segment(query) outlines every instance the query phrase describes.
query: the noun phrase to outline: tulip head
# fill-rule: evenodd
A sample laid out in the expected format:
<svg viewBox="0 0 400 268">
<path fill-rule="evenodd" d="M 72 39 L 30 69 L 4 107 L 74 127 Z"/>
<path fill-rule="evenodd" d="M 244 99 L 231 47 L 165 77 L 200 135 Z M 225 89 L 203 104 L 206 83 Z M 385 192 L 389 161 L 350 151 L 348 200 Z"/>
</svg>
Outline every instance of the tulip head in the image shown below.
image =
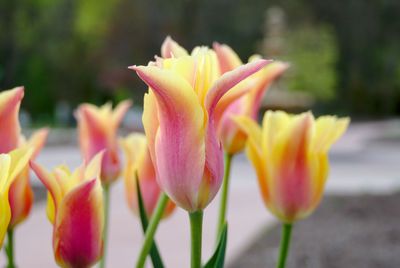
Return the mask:
<svg viewBox="0 0 400 268">
<path fill-rule="evenodd" d="M 27 164 L 32 154 L 32 150 L 27 146 L 22 148 L 16 149 L 7 154 L 0 154 L 0 211 L 1 209 L 0 218 L 0 248 L 2 244 L 11 218 L 11 211 L 8 199 L 8 195 L 10 186 L 17 176 Z"/>
<path fill-rule="evenodd" d="M 246 146 L 246 152 L 256 171 L 261 192 L 265 203 L 269 210 L 285 223 L 290 223 L 310 215 L 318 205 L 322 196 L 325 183 L 328 176 L 329 166 L 327 154 L 331 146 L 345 131 L 349 123 L 349 118 L 338 118 L 334 116 L 322 116 L 315 120 L 310 112 L 297 115 L 291 115 L 281 111 L 273 112 L 267 111 L 264 116 L 262 130 L 255 121 L 247 117 L 234 117 L 235 121 L 242 130 L 246 132 L 249 137 Z"/>
<path fill-rule="evenodd" d="M 19 140 L 20 136 L 20 126 L 18 118 L 18 115 L 21 101 L 24 95 L 24 87 L 17 87 L 10 90 L 6 90 L 0 93 L 0 153 L 7 153 L 14 149 L 18 147 Z"/>
<path fill-rule="evenodd" d="M 229 154 L 233 155 L 243 150 L 247 137 L 246 133 L 239 128 L 233 121 L 231 117 L 232 115 L 239 116 L 247 116 L 257 120 L 258 113 L 262 99 L 268 89 L 270 84 L 278 77 L 289 67 L 288 63 L 277 61 L 275 61 L 265 66 L 264 68 L 242 82 L 242 86 L 248 89 L 243 95 L 228 106 L 223 113 L 217 127 L 217 135 L 221 138 L 224 150 Z M 222 74 L 233 69 L 243 64 L 238 56 L 229 46 L 220 44 L 215 42 L 213 45 L 215 51 L 218 57 L 219 66 Z M 253 62 L 261 57 L 257 55 L 250 57 L 249 62 Z"/>
<path fill-rule="evenodd" d="M 217 107 L 223 95 L 242 80 L 264 67 L 266 61 L 260 60 L 238 68 L 220 77 L 217 59 L 215 52 L 205 47 L 196 47 L 191 55 L 159 60 L 146 66 L 132 66 L 139 76 L 150 88 L 149 93 L 145 95 L 144 104 L 143 122 L 152 158 L 156 171 L 157 180 L 160 187 L 174 203 L 188 211 L 195 211 L 204 209 L 215 196 L 222 182 L 223 168 L 223 160 L 222 149 L 215 133 Z"/>
<path fill-rule="evenodd" d="M 102 183 L 105 185 L 109 184 L 117 179 L 121 170 L 121 163 L 118 155 L 117 132 L 123 117 L 131 105 L 131 101 L 122 101 L 113 111 L 110 102 L 100 107 L 89 104 L 81 104 L 78 108 L 75 114 L 78 122 L 78 126 L 79 142 L 84 161 L 88 162 L 100 151 L 104 150 L 104 156 L 102 161 L 101 178 Z"/>
<path fill-rule="evenodd" d="M 33 201 L 33 192 L 29 180 L 29 163 L 26 163 L 25 167 L 22 170 L 17 176 L 11 185 L 9 191 L 9 201 L 11 209 L 11 218 L 9 226 L 9 229 L 11 229 L 21 222 L 26 219 L 29 214 Z M 35 158 L 40 151 L 44 145 L 49 132 L 49 128 L 44 128 L 35 132 L 27 143 L 22 135 L 20 139 L 19 148 L 27 145 L 33 150 L 31 160 Z"/>
<path fill-rule="evenodd" d="M 120 140 L 121 147 L 124 149 L 126 166 L 123 173 L 123 176 L 125 184 L 126 196 L 129 207 L 136 215 L 139 215 L 139 211 L 136 182 L 136 173 L 138 178 L 145 209 L 148 216 L 151 217 L 161 192 L 156 180 L 156 175 L 147 144 L 147 141 L 145 135 L 138 133 L 133 133 L 128 136 Z M 173 202 L 169 201 L 163 215 L 164 218 L 171 214 L 175 207 Z"/>
<path fill-rule="evenodd" d="M 89 267 L 98 261 L 102 255 L 103 245 L 103 240 L 102 235 L 104 227 L 104 208 L 102 186 L 99 178 L 100 174 L 103 152 L 101 152 L 93 157 L 90 163 L 82 166 L 71 173 L 66 166 L 60 166 L 56 168 L 52 174 L 40 165 L 32 161 L 30 163 L 33 170 L 46 187 L 48 192 L 47 215 L 53 226 L 53 250 L 57 264 L 63 267 Z"/>
</svg>

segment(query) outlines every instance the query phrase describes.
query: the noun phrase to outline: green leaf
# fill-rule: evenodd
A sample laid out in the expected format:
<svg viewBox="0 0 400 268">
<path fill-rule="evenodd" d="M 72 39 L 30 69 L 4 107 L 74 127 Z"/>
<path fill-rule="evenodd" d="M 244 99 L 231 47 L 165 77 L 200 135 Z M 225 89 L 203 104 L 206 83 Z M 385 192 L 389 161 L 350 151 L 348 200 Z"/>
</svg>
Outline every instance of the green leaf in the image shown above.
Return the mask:
<svg viewBox="0 0 400 268">
<path fill-rule="evenodd" d="M 210 259 L 203 267 L 204 268 L 223 268 L 224 266 L 226 248 L 227 238 L 227 223 L 225 222 L 221 233 L 219 239 L 218 244 L 214 253 Z"/>
<path fill-rule="evenodd" d="M 135 174 L 137 189 L 137 194 L 139 211 L 143 232 L 145 233 L 148 226 L 148 219 L 144 206 L 144 204 L 141 192 L 139 181 L 137 171 Z M 155 242 L 153 242 L 153 243 L 150 250 L 150 255 L 154 268 L 164 268 L 164 265 Z"/>
</svg>

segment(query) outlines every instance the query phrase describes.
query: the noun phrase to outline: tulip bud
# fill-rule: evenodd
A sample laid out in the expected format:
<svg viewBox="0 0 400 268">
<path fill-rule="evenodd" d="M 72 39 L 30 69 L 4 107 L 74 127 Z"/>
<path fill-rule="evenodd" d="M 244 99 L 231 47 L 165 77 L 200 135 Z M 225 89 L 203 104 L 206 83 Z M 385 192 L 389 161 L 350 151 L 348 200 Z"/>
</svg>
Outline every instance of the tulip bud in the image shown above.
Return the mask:
<svg viewBox="0 0 400 268">
<path fill-rule="evenodd" d="M 247 117 L 234 117 L 235 122 L 249 137 L 246 146 L 247 157 L 252 163 L 256 171 L 261 192 L 265 203 L 269 210 L 279 218 L 282 222 L 290 224 L 311 214 L 318 205 L 322 196 L 325 183 L 328 176 L 329 165 L 327 156 L 329 149 L 333 144 L 345 131 L 349 123 L 349 118 L 338 118 L 334 116 L 322 116 L 315 120 L 310 112 L 297 115 L 291 115 L 281 111 L 273 112 L 267 111 L 264 116 L 262 128 L 254 121 Z"/>
<path fill-rule="evenodd" d="M 222 150 L 215 132 L 216 107 L 225 93 L 241 81 L 264 67 L 267 62 L 263 60 L 256 61 L 227 73 L 220 77 L 216 53 L 205 47 L 196 47 L 190 56 L 184 56 L 165 59 L 155 66 L 151 63 L 147 66 L 132 66 L 139 76 L 150 88 L 149 93 L 145 95 L 144 104 L 143 122 L 150 150 L 151 157 L 155 166 L 158 184 L 174 203 L 190 212 L 204 209 L 213 199 L 221 186 L 223 171 L 223 157 Z"/>
<path fill-rule="evenodd" d="M 48 191 L 47 215 L 53 226 L 53 250 L 57 264 L 62 267 L 90 267 L 99 260 L 102 255 L 103 247 L 104 212 L 103 193 L 100 178 L 99 180 L 103 151 L 93 157 L 91 161 L 88 165 L 84 165 L 70 173 L 66 166 L 60 166 L 54 169 L 53 175 L 40 165 L 32 161 L 30 163 L 31 167 L 46 187 Z"/>
<path fill-rule="evenodd" d="M 123 139 L 120 139 L 120 143 L 125 153 L 126 166 L 123 173 L 123 176 L 125 184 L 126 198 L 130 209 L 138 216 L 139 212 L 136 182 L 136 174 L 137 174 L 145 209 L 149 218 L 151 216 L 161 192 L 156 180 L 156 175 L 147 144 L 146 137 L 140 133 L 133 133 Z M 171 214 L 175 207 L 173 202 L 169 201 L 164 211 L 163 217 L 165 218 Z"/>
<path fill-rule="evenodd" d="M 110 102 L 100 107 L 89 104 L 81 104 L 77 110 L 75 116 L 78 122 L 78 126 L 79 142 L 84 161 L 88 162 L 100 151 L 105 150 L 102 165 L 101 175 L 100 177 L 103 184 L 105 185 L 109 184 L 117 179 L 121 170 L 121 163 L 118 155 L 117 132 L 123 117 L 131 105 L 131 101 L 123 101 L 113 111 Z"/>
</svg>

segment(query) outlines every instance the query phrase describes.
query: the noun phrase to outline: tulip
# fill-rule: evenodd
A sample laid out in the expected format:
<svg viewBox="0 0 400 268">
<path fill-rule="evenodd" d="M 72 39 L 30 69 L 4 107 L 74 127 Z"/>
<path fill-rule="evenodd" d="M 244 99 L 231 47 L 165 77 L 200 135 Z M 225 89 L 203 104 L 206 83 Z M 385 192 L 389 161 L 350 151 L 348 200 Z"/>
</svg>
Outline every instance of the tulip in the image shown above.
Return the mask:
<svg viewBox="0 0 400 268">
<path fill-rule="evenodd" d="M 273 112 L 269 111 L 264 114 L 262 129 L 251 119 L 244 117 L 233 117 L 237 124 L 250 136 L 246 148 L 246 152 L 256 171 L 261 192 L 266 206 L 282 221 L 286 223 L 292 223 L 312 213 L 319 203 L 328 174 L 328 150 L 333 144 L 345 131 L 349 122 L 349 118 L 338 118 L 334 116 L 322 116 L 315 120 L 310 112 L 297 115 L 291 115 L 281 111 Z"/>
<path fill-rule="evenodd" d="M 27 163 L 21 172 L 20 172 L 11 185 L 9 191 L 9 201 L 11 209 L 11 218 L 9 226 L 9 229 L 13 229 L 16 225 L 25 220 L 29 213 L 32 206 L 33 200 L 33 192 L 29 182 L 29 164 Z M 31 160 L 35 158 L 44 145 L 49 132 L 49 128 L 44 128 L 35 132 L 27 143 L 23 137 L 21 137 L 19 147 L 27 145 L 32 148 L 33 152 L 31 158 Z"/>
<path fill-rule="evenodd" d="M 121 165 L 118 153 L 118 149 L 117 132 L 123 117 L 131 105 L 131 101 L 122 101 L 113 111 L 110 102 L 100 107 L 89 104 L 81 104 L 75 114 L 78 124 L 79 143 L 83 157 L 86 162 L 90 161 L 96 154 L 105 149 L 103 158 L 100 178 L 104 187 L 105 209 L 105 222 L 104 235 L 105 247 L 103 257 L 101 260 L 100 267 L 104 267 L 106 252 L 108 218 L 109 198 L 109 185 L 119 177 L 121 170 Z"/>
<path fill-rule="evenodd" d="M 19 109 L 21 101 L 24 95 L 24 87 L 16 87 L 16 88 L 9 90 L 4 91 L 0 93 L 0 153 L 7 153 L 13 150 L 18 147 L 19 140 L 20 136 L 20 126 L 18 118 Z"/>
<path fill-rule="evenodd" d="M 99 260 L 102 254 L 103 247 L 104 209 L 103 196 L 100 175 L 103 151 L 93 157 L 89 164 L 85 164 L 71 173 L 65 165 L 55 168 L 52 174 L 42 166 L 32 161 L 30 163 L 32 169 L 48 190 L 47 215 L 53 226 L 53 240 L 52 244 L 56 262 L 60 267 L 90 267 Z"/>
<path fill-rule="evenodd" d="M 166 59 L 157 59 L 156 63 L 151 63 L 147 66 L 132 66 L 139 76 L 150 88 L 149 93 L 145 95 L 144 104 L 143 122 L 150 150 L 151 157 L 155 166 L 157 180 L 160 187 L 174 203 L 188 211 L 190 216 L 192 237 L 192 267 L 199 267 L 201 260 L 201 234 L 202 210 L 213 200 L 222 182 L 223 166 L 223 160 L 222 149 L 216 136 L 215 129 L 216 108 L 223 95 L 230 89 L 246 78 L 264 67 L 267 61 L 259 60 L 236 69 L 220 77 L 217 59 L 215 52 L 205 47 L 196 47 L 190 56 L 183 56 Z M 152 220 L 149 227 L 150 231 L 146 232 L 145 242 L 138 260 L 138 268 L 142 265 L 145 249 L 151 232 Z"/>
<path fill-rule="evenodd" d="M 217 129 L 217 136 L 221 139 L 225 155 L 225 171 L 221 195 L 220 208 L 218 223 L 218 234 L 222 231 L 223 225 L 225 221 L 226 209 L 229 184 L 229 177 L 232 159 L 234 155 L 243 150 L 247 137 L 246 133 L 235 124 L 231 118 L 232 115 L 239 115 L 248 116 L 256 120 L 262 99 L 271 83 L 285 70 L 289 67 L 289 64 L 278 61 L 276 61 L 267 65 L 261 70 L 245 80 L 241 84 L 245 91 L 243 95 L 238 98 L 228 106 L 223 108 L 223 112 L 219 113 Z M 219 66 L 221 73 L 225 73 L 234 69 L 243 64 L 239 57 L 229 46 L 220 44 L 216 42 L 212 45 L 218 57 Z M 259 56 L 255 55 L 248 60 L 252 62 L 260 58 Z"/>
<path fill-rule="evenodd" d="M 247 117 L 234 117 L 235 121 L 242 130 L 246 132 L 249 138 L 246 144 L 246 154 L 256 170 L 259 185 L 264 202 L 270 211 L 283 222 L 283 229 L 281 253 L 278 267 L 284 267 L 290 239 L 291 230 L 293 222 L 308 216 L 313 212 L 320 202 L 328 175 L 329 164 L 327 155 L 330 148 L 333 144 L 345 131 L 349 123 L 349 118 L 338 118 L 334 116 L 322 116 L 315 120 L 310 112 L 297 115 L 291 115 L 281 111 L 273 112 L 269 111 L 265 113 L 261 129 L 255 121 Z"/>
<path fill-rule="evenodd" d="M 157 179 L 161 189 L 178 205 L 188 211 L 202 210 L 215 196 L 220 186 L 222 177 L 223 167 L 222 151 L 215 134 L 214 111 L 221 97 L 231 88 L 245 78 L 261 69 L 268 62 L 263 60 L 256 61 L 219 77 L 215 52 L 206 48 L 201 48 L 190 56 L 166 59 L 162 61 L 163 66 L 132 66 L 142 80 L 150 86 L 151 90 L 145 95 L 143 121 L 152 159 L 156 169 Z"/>
<path fill-rule="evenodd" d="M 105 150 L 103 159 L 102 161 L 101 178 L 103 185 L 108 185 L 118 178 L 121 170 L 121 164 L 118 155 L 118 151 L 117 132 L 123 117 L 131 105 L 131 101 L 123 101 L 113 111 L 110 102 L 100 107 L 89 104 L 81 104 L 75 114 L 78 124 L 79 143 L 84 160 L 88 162 L 100 151 Z"/>
<path fill-rule="evenodd" d="M 217 128 L 217 136 L 221 138 L 224 150 L 228 154 L 233 155 L 243 150 L 247 138 L 245 133 L 237 127 L 230 117 L 233 115 L 239 115 L 248 116 L 256 120 L 257 118 L 261 102 L 270 84 L 286 70 L 290 65 L 287 63 L 276 61 L 267 65 L 263 69 L 244 81 L 250 84 L 251 89 L 242 96 L 227 107 L 222 115 Z M 237 54 L 227 45 L 221 45 L 215 42 L 213 46 L 218 58 L 219 66 L 222 74 L 232 70 L 243 64 Z M 256 60 L 260 57 L 255 55 L 250 58 L 249 62 Z"/>
<path fill-rule="evenodd" d="M 156 177 L 154 168 L 147 145 L 146 137 L 140 133 L 133 133 L 126 137 L 127 138 L 120 139 L 120 143 L 125 153 L 126 166 L 123 173 L 123 177 L 124 179 L 127 203 L 134 214 L 139 215 L 139 209 L 137 201 L 138 201 L 135 174 L 138 174 L 138 178 L 140 187 L 145 209 L 148 216 L 152 215 L 161 192 L 161 191 L 156 181 Z M 164 218 L 169 216 L 175 208 L 174 202 L 169 202 L 163 214 Z"/>
<path fill-rule="evenodd" d="M 8 195 L 10 186 L 13 181 L 26 165 L 28 162 L 32 154 L 32 150 L 27 146 L 22 148 L 16 149 L 7 154 L 0 154 L 0 206 L 1 210 L 0 219 L 0 247 L 2 246 L 4 239 L 11 217 L 11 211 L 8 199 Z"/>
</svg>

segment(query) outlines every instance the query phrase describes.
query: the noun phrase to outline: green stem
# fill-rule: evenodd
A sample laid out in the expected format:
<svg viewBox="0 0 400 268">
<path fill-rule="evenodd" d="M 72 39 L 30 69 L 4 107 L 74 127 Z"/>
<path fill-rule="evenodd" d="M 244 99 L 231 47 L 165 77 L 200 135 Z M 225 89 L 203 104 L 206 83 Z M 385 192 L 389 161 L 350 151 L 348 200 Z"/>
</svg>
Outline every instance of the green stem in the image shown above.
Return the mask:
<svg viewBox="0 0 400 268">
<path fill-rule="evenodd" d="M 292 229 L 292 224 L 283 223 L 282 235 L 281 240 L 281 247 L 279 261 L 277 267 L 280 268 L 284 268 L 286 263 L 286 260 L 289 248 L 290 242 L 291 233 Z"/>
<path fill-rule="evenodd" d="M 6 247 L 6 252 L 8 260 L 8 265 L 5 267 L 10 268 L 14 268 L 16 267 L 14 263 L 14 250 L 13 243 L 14 241 L 13 236 L 13 229 L 8 229 L 7 232 L 7 240 L 8 244 Z"/>
<path fill-rule="evenodd" d="M 218 223 L 217 236 L 217 244 L 220 235 L 224 226 L 226 215 L 227 198 L 228 196 L 229 181 L 231 165 L 231 160 L 232 162 L 233 155 L 229 154 L 230 153 L 225 153 L 225 159 L 224 176 L 221 195 L 220 207 Z"/>
<path fill-rule="evenodd" d="M 102 257 L 100 261 L 100 268 L 104 268 L 105 264 L 106 254 L 107 250 L 108 227 L 109 219 L 109 215 L 110 195 L 110 185 L 103 185 L 104 193 L 104 214 L 105 220 L 104 224 L 103 237 L 103 253 Z"/>
<path fill-rule="evenodd" d="M 144 240 L 140 254 L 136 264 L 136 268 L 141 268 L 144 266 L 146 258 L 153 244 L 153 240 L 158 224 L 161 219 L 166 206 L 168 201 L 168 196 L 164 193 L 162 193 L 159 198 L 157 202 L 156 206 L 154 210 L 148 226 L 146 230 Z"/>
<path fill-rule="evenodd" d="M 202 231 L 203 211 L 201 210 L 193 212 L 189 212 L 190 223 L 191 229 L 191 268 L 200 268 L 201 266 L 201 262 L 202 240 Z"/>
</svg>

